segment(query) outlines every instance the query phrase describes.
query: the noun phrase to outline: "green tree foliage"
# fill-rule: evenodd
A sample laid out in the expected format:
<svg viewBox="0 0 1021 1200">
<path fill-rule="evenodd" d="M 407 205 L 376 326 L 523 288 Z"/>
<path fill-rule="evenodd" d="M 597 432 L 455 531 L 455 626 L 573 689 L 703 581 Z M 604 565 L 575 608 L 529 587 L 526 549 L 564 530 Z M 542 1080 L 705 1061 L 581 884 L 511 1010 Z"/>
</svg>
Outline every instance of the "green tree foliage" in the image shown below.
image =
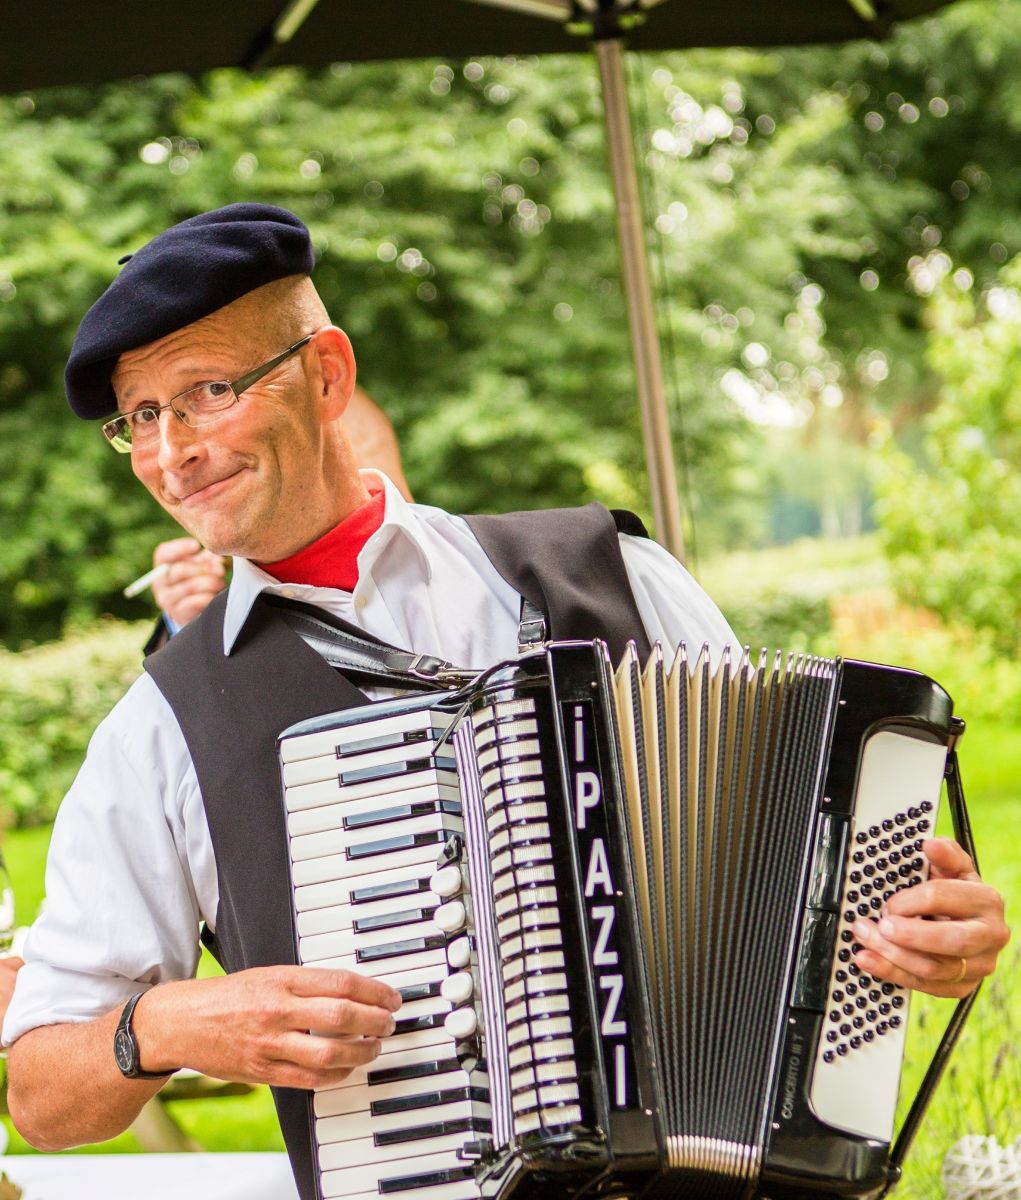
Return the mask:
<svg viewBox="0 0 1021 1200">
<path fill-rule="evenodd" d="M 315 278 L 336 320 L 353 335 L 363 383 L 395 420 L 417 497 L 463 511 L 602 500 L 644 509 L 646 488 L 594 65 L 586 57 L 277 70 L 258 79 L 222 70 L 195 81 L 172 75 L 85 91 L 66 88 L 0 100 L 0 636 L 11 646 L 44 639 L 95 613 L 135 614 L 118 587 L 147 564 L 153 540 L 173 530 L 92 428 L 67 417 L 60 372 L 79 316 L 116 272 L 116 260 L 177 219 L 236 199 L 289 205 L 309 223 L 320 259 Z M 987 0 L 907 28 L 891 44 L 770 54 L 709 51 L 633 62 L 664 328 L 683 478 L 702 544 L 742 541 L 771 532 L 763 497 L 769 480 L 797 476 L 787 508 L 803 507 L 812 465 L 839 528 L 861 524 L 861 456 L 838 451 L 864 442 L 877 410 L 905 426 L 933 399 L 921 315 L 927 291 L 953 260 L 959 285 L 981 287 L 1001 256 L 1019 249 L 1016 86 L 1011 65 L 1021 34 L 1019 5 Z M 762 427 L 795 431 L 763 452 Z"/>
<path fill-rule="evenodd" d="M 939 405 L 926 420 L 921 463 L 890 447 L 881 484 L 881 529 L 899 590 L 909 601 L 991 634 L 999 651 L 1013 655 L 1021 642 L 1021 317 L 1021 258 L 1006 266 L 998 283 L 978 299 L 945 286 L 932 300 L 931 364 L 942 380 Z"/>
</svg>

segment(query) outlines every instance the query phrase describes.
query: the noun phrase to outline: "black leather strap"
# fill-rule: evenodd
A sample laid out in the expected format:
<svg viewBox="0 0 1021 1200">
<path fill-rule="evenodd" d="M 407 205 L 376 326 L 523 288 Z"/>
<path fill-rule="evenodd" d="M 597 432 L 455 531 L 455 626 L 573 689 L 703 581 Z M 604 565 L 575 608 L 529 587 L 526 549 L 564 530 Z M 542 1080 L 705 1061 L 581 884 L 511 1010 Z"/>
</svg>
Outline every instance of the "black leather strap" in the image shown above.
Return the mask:
<svg viewBox="0 0 1021 1200">
<path fill-rule="evenodd" d="M 455 667 L 452 663 L 434 656 L 405 651 L 382 642 L 313 606 L 276 596 L 264 595 L 264 600 L 276 610 L 283 620 L 332 666 L 359 682 L 410 690 L 433 690 L 463 686 L 476 676 L 477 672 Z"/>
</svg>

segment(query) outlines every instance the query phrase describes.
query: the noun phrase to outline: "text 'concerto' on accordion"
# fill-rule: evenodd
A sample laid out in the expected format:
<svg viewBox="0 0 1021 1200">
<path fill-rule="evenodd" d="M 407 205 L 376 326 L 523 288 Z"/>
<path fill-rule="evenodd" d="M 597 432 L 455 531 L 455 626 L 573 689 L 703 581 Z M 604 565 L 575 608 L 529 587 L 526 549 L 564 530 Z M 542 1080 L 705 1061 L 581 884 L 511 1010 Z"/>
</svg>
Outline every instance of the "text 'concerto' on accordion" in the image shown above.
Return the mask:
<svg viewBox="0 0 1021 1200">
<path fill-rule="evenodd" d="M 877 913 L 889 895 L 926 877 L 922 841 L 933 833 L 949 751 L 962 728 L 943 689 L 918 673 L 858 662 L 780 655 L 661 653 L 640 664 L 632 648 L 614 671 L 603 642 L 556 643 L 486 672 L 462 690 L 388 701 L 313 719 L 286 730 L 278 740 L 290 845 L 298 962 L 373 973 L 401 990 L 405 1002 L 376 1062 L 309 1098 L 323 1199 L 469 1200 L 587 1195 L 709 1198 L 878 1197 L 900 1172 L 893 1131 L 909 995 L 858 970 L 851 922 Z"/>
</svg>

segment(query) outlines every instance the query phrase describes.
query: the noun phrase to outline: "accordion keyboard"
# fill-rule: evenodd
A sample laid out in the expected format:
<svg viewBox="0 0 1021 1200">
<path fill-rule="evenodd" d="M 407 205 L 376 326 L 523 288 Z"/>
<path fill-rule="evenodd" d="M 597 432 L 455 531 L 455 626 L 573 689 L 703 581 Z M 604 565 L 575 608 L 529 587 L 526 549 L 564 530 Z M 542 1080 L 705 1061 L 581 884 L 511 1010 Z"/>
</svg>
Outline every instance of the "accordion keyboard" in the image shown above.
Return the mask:
<svg viewBox="0 0 1021 1200">
<path fill-rule="evenodd" d="M 471 943 L 464 933 L 467 875 L 457 859 L 464 827 L 453 761 L 435 746 L 446 730 L 444 718 L 426 709 L 359 725 L 346 745 L 340 729 L 294 738 L 284 744 L 284 780 L 300 963 L 369 973 L 400 989 L 404 1001 L 395 1030 L 372 1065 L 355 1070 L 341 1086 L 317 1092 L 313 1106 L 323 1200 L 419 1191 L 428 1184 L 430 1200 L 474 1200 L 478 1195 L 472 1150 L 490 1131 L 488 1079 L 476 1052 Z"/>
</svg>

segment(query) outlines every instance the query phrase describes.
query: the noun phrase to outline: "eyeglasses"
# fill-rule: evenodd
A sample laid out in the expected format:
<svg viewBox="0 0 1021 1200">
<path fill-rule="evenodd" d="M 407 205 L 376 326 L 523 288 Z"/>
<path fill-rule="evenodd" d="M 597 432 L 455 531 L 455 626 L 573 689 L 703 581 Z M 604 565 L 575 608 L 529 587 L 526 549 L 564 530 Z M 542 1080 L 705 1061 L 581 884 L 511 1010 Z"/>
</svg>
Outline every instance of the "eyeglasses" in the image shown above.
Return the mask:
<svg viewBox="0 0 1021 1200">
<path fill-rule="evenodd" d="M 186 426 L 193 427 L 212 424 L 218 420 L 226 410 L 236 404 L 243 393 L 308 343 L 315 334 L 309 334 L 290 346 L 280 354 L 234 381 L 216 381 L 201 383 L 175 396 L 165 405 L 146 405 L 113 418 L 103 424 L 102 431 L 114 449 L 122 453 L 130 453 L 132 449 L 156 445 L 161 413 L 169 408 Z"/>
</svg>

